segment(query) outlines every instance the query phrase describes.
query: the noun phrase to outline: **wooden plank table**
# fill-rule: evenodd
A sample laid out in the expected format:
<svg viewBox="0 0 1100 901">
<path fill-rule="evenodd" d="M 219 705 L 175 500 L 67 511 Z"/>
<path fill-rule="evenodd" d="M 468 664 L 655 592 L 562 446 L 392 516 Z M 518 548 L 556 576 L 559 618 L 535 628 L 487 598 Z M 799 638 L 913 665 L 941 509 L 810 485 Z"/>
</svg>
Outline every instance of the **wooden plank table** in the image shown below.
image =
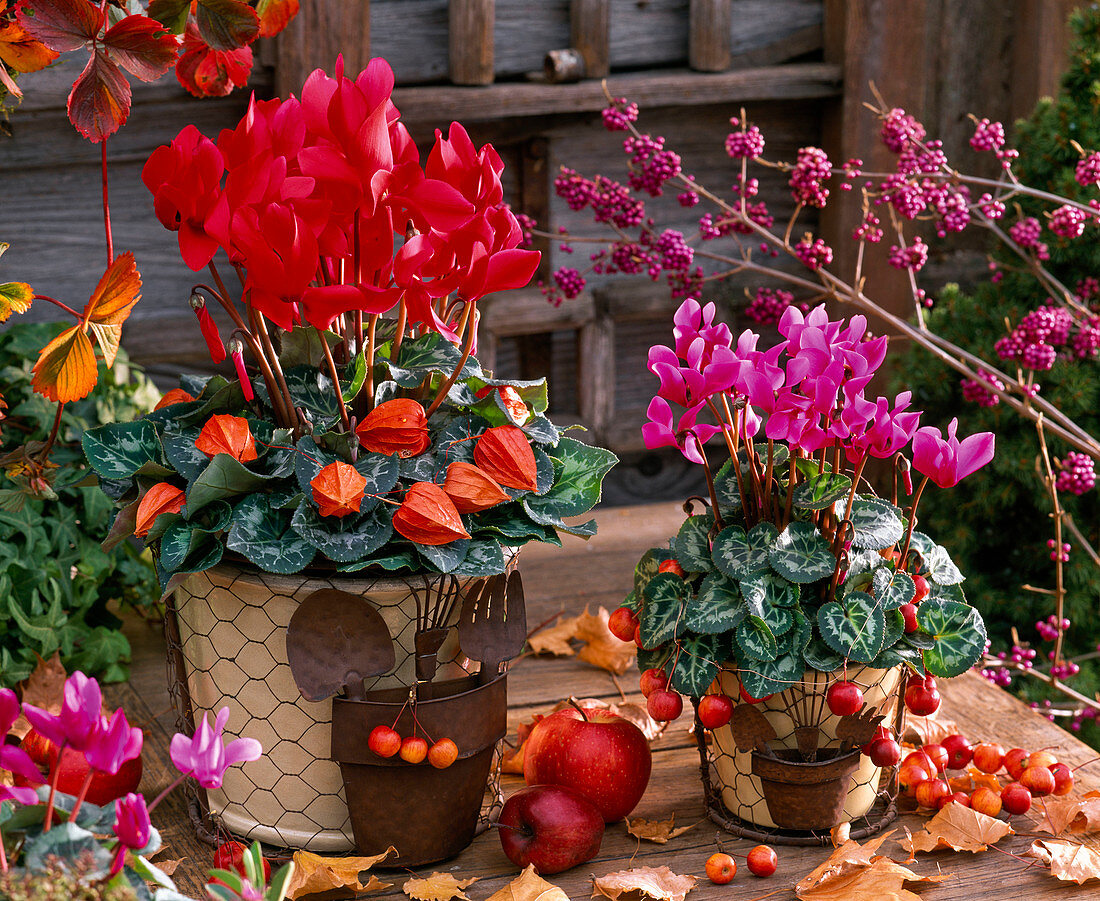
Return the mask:
<svg viewBox="0 0 1100 901">
<path fill-rule="evenodd" d="M 732 884 L 715 887 L 702 876 L 705 859 L 715 850 L 716 827 L 705 817 L 698 759 L 687 713 L 653 744 L 653 770 L 649 787 L 633 816 L 662 820 L 675 813 L 677 825 L 698 825 L 665 845 L 636 841 L 621 823 L 609 826 L 597 859 L 549 879 L 575 900 L 591 896 L 590 877 L 636 866 L 662 866 L 701 877 L 691 899 L 752 899 L 777 889 L 774 899 L 793 899 L 790 887 L 828 857 L 829 849 L 777 846 L 780 870 L 771 880 L 759 880 L 742 868 Z M 617 605 L 629 588 L 634 563 L 643 551 L 674 534 L 683 516 L 677 504 L 601 510 L 598 535 L 588 543 L 567 537 L 563 549 L 532 545 L 525 551 L 522 565 L 531 627 L 555 616 Z M 994 740 L 1006 747 L 1049 748 L 1072 767 L 1092 759 L 1096 752 L 974 673 L 943 683 L 943 718 L 954 720 L 971 740 Z M 991 850 L 975 855 L 949 852 L 923 853 L 911 867 L 917 874 L 951 873 L 954 878 L 914 888 L 928 901 L 950 901 L 996 897 L 1026 899 L 1096 897 L 1095 884 L 1078 887 L 1058 882 L 1043 869 Z M 172 729 L 162 660 L 163 642 L 151 628 L 131 624 L 129 632 L 136 651 L 132 682 L 109 689 L 110 701 L 124 704 L 133 721 L 147 730 L 143 791 L 151 798 L 174 777 L 166 750 Z M 639 700 L 635 670 L 618 679 L 575 658 L 524 658 L 514 664 L 510 681 L 509 731 L 568 696 Z M 213 849 L 196 840 L 185 812 L 180 791 L 154 814 L 154 823 L 162 832 L 170 858 L 187 858 L 174 875 L 182 892 L 203 899 L 203 873 L 211 864 Z M 422 877 L 435 870 L 480 878 L 466 892 L 473 901 L 483 901 L 514 878 L 518 871 L 502 854 L 496 833 L 491 829 L 454 860 L 414 872 Z M 1011 820 L 1019 834 L 1000 841 L 996 848 L 1021 856 L 1030 845 L 1040 816 L 1033 814 Z M 896 838 L 920 829 L 926 818 L 909 812 L 894 824 Z M 370 898 L 404 898 L 401 889 L 410 871 L 389 871 L 393 887 Z M 1077 772 L 1077 792 L 1100 789 L 1100 773 L 1088 768 Z M 725 850 L 744 855 L 754 842 L 722 834 Z M 900 861 L 906 853 L 889 839 L 881 851 Z M 504 777 L 505 794 L 523 786 L 519 777 Z"/>
</svg>

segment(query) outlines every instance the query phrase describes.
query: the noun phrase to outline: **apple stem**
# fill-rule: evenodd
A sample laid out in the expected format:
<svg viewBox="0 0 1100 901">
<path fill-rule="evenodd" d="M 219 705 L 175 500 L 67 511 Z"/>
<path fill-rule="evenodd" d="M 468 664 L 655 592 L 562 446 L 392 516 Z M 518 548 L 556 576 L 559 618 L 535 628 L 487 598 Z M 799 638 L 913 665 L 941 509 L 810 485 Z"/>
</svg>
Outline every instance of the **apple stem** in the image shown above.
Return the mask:
<svg viewBox="0 0 1100 901">
<path fill-rule="evenodd" d="M 568 699 L 568 703 L 580 713 L 585 722 L 591 722 L 584 708 L 579 704 L 574 696 L 570 696 Z"/>
<path fill-rule="evenodd" d="M 69 820 L 74 823 L 78 813 L 85 799 L 91 784 L 95 770 L 89 768 L 78 795 L 77 796 L 72 810 L 69 815 Z"/>
<path fill-rule="evenodd" d="M 1100 760 L 1100 756 L 1098 756 L 1086 761 L 1083 763 L 1071 768 L 1071 772 L 1076 773 L 1077 770 L 1096 762 Z"/>
<path fill-rule="evenodd" d="M 761 900 L 780 893 L 789 890 L 788 888 L 783 888 L 781 889 L 777 889 L 762 895 L 756 896 L 748 901 L 763 901 Z"/>
</svg>

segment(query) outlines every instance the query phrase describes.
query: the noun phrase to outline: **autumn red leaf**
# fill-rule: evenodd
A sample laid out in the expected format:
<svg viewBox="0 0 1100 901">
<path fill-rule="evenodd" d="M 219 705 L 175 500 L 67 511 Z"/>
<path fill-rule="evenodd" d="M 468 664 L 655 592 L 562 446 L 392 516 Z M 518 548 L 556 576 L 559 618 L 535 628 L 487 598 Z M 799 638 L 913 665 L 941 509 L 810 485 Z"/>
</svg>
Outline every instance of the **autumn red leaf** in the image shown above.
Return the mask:
<svg viewBox="0 0 1100 901">
<path fill-rule="evenodd" d="M 30 73 L 43 69 L 59 56 L 58 52 L 47 47 L 25 30 L 18 22 L 11 19 L 0 20 L 0 81 L 4 84 L 5 88 L 16 96 L 21 96 L 21 92 L 7 73 L 6 67 L 17 73 Z M 8 11 L 8 0 L 0 0 L 0 17 Z"/>
<path fill-rule="evenodd" d="M 425 545 L 444 545 L 459 539 L 470 537 L 463 525 L 459 514 L 452 501 L 439 485 L 429 482 L 418 482 L 409 488 L 401 505 L 393 516 L 393 527 L 402 535 L 415 543 Z"/>
<path fill-rule="evenodd" d="M 128 252 L 117 256 L 103 275 L 85 307 L 83 325 L 90 328 L 95 336 L 108 366 L 113 365 L 120 343 L 122 325 L 140 298 L 141 280 L 132 253 Z"/>
<path fill-rule="evenodd" d="M 526 436 L 517 426 L 503 425 L 488 430 L 478 439 L 474 451 L 475 463 L 499 483 L 516 489 L 533 490 L 537 489 L 537 465 L 533 452 Z"/>
<path fill-rule="evenodd" d="M 148 15 L 160 23 L 171 32 L 178 35 L 184 31 L 192 6 L 192 0 L 151 0 L 147 10 Z"/>
<path fill-rule="evenodd" d="M 322 469 L 310 482 L 314 501 L 318 505 L 320 515 L 342 517 L 360 510 L 367 481 L 352 465 L 336 460 Z"/>
<path fill-rule="evenodd" d="M 64 52 L 75 50 L 94 40 L 103 26 L 106 17 L 99 5 L 89 3 L 85 0 L 20 0 L 16 8 L 17 23 L 53 51 Z"/>
<path fill-rule="evenodd" d="M 80 325 L 75 325 L 63 331 L 43 348 L 32 370 L 32 386 L 36 392 L 53 402 L 67 402 L 81 399 L 87 395 L 95 385 L 98 377 L 98 367 L 92 343 Z"/>
<path fill-rule="evenodd" d="M 67 110 L 70 121 L 83 136 L 93 143 L 101 142 L 114 133 L 126 122 L 131 104 L 131 88 L 120 67 L 101 53 L 94 53 L 74 84 L 68 99 Z"/>
<path fill-rule="evenodd" d="M 6 321 L 13 313 L 20 314 L 25 313 L 31 306 L 34 295 L 33 290 L 29 284 L 16 282 L 0 284 L 0 323 Z"/>
<path fill-rule="evenodd" d="M 184 390 L 180 388 L 174 388 L 166 392 L 154 407 L 154 411 L 159 410 L 165 407 L 175 404 L 194 401 L 194 397 Z"/>
<path fill-rule="evenodd" d="M 179 45 L 178 39 L 167 31 L 159 22 L 142 15 L 130 15 L 107 30 L 102 43 L 110 49 L 112 59 L 137 78 L 146 82 L 154 81 L 164 75 L 176 62 Z"/>
<path fill-rule="evenodd" d="M 453 461 L 447 468 L 443 489 L 453 502 L 457 510 L 461 513 L 479 512 L 510 499 L 495 480 L 474 465 L 463 461 Z"/>
<path fill-rule="evenodd" d="M 254 61 L 250 46 L 226 51 L 213 49 L 203 42 L 193 24 L 189 24 L 183 40 L 183 51 L 176 65 L 177 79 L 188 92 L 197 97 L 212 97 L 227 96 L 234 88 L 246 85 Z"/>
<path fill-rule="evenodd" d="M 151 487 L 142 498 L 136 511 L 135 534 L 140 537 L 146 536 L 156 519 L 161 515 L 167 513 L 179 513 L 186 501 L 186 495 L 181 489 L 166 482 L 159 482 Z"/>
<path fill-rule="evenodd" d="M 213 51 L 230 51 L 242 48 L 252 43 L 260 34 L 260 19 L 256 11 L 242 0 L 197 0 L 195 15 L 200 37 Z"/>
<path fill-rule="evenodd" d="M 203 427 L 195 443 L 196 448 L 211 458 L 220 453 L 225 453 L 242 463 L 258 459 L 252 432 L 246 419 L 228 414 L 214 414 Z"/>
<path fill-rule="evenodd" d="M 398 398 L 380 404 L 365 417 L 356 430 L 360 443 L 371 452 L 408 458 L 422 453 L 431 445 L 424 408 L 416 401 L 405 398 Z"/>
<path fill-rule="evenodd" d="M 299 0 L 259 0 L 256 10 L 260 21 L 260 27 L 259 36 L 265 38 L 274 36 L 282 31 L 297 14 L 299 9 Z"/>
</svg>

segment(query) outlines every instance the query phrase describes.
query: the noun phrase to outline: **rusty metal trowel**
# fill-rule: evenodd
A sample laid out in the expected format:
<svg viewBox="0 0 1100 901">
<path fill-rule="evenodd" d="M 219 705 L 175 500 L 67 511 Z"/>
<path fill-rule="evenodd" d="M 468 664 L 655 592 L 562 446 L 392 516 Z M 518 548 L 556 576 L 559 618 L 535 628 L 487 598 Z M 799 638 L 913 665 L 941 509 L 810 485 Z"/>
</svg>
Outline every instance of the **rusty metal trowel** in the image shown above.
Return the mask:
<svg viewBox="0 0 1100 901">
<path fill-rule="evenodd" d="M 320 701 L 346 690 L 348 698 L 358 700 L 364 697 L 364 679 L 388 672 L 395 666 L 395 650 L 387 625 L 377 610 L 361 597 L 335 589 L 321 589 L 305 598 L 293 615 L 287 629 L 287 656 L 293 677 L 303 697 L 311 701 Z"/>
<path fill-rule="evenodd" d="M 480 683 L 484 684 L 497 676 L 501 662 L 512 659 L 520 653 L 526 640 L 526 615 L 521 577 L 517 570 L 506 576 L 502 574 L 486 578 L 473 585 L 466 595 L 461 611 L 458 629 L 460 645 L 465 655 L 482 662 Z"/>
</svg>

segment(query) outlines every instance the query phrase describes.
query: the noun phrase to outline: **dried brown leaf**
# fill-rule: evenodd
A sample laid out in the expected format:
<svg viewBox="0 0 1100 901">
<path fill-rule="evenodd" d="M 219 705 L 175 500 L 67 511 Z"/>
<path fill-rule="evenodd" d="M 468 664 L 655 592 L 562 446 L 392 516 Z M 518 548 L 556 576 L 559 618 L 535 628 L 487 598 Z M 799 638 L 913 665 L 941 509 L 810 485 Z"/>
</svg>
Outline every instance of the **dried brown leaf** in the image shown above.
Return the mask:
<svg viewBox="0 0 1100 901">
<path fill-rule="evenodd" d="M 970 794 L 978 787 L 987 787 L 999 795 L 1002 787 L 996 774 L 987 774 L 973 766 L 969 766 L 963 771 L 948 778 L 948 783 L 953 793 L 959 791 Z"/>
<path fill-rule="evenodd" d="M 63 698 L 64 684 L 67 674 L 60 661 L 59 651 L 55 653 L 48 661 L 38 657 L 38 663 L 32 673 L 21 685 L 21 693 L 22 701 L 44 709 L 53 714 L 60 714 Z M 21 740 L 31 729 L 30 724 L 21 713 L 10 732 Z"/>
<path fill-rule="evenodd" d="M 639 839 L 650 841 L 660 844 L 664 844 L 693 828 L 695 824 L 678 827 L 674 827 L 675 813 L 666 820 L 651 820 L 640 818 L 626 820 L 627 831 L 631 835 Z"/>
<path fill-rule="evenodd" d="M 916 737 L 922 745 L 934 743 L 941 743 L 944 738 L 959 731 L 957 723 L 953 721 L 938 718 L 938 712 L 925 717 L 906 714 L 906 727 L 902 737 Z"/>
<path fill-rule="evenodd" d="M 327 857 L 304 851 L 296 851 L 293 856 L 295 867 L 288 885 L 286 897 L 292 901 L 312 895 L 324 893 L 326 898 L 354 897 L 358 893 L 378 891 L 388 888 L 393 884 L 380 882 L 372 873 L 366 885 L 360 881 L 360 874 L 392 854 L 397 855 L 396 849 L 391 847 L 381 854 L 368 857 Z"/>
<path fill-rule="evenodd" d="M 651 717 L 645 707 L 631 702 L 619 703 L 611 703 L 605 700 L 596 698 L 573 699 L 579 706 L 605 709 L 630 721 L 640 729 L 647 739 L 651 741 L 663 733 L 664 725 Z M 562 700 L 554 708 L 554 712 L 573 706 L 570 700 Z"/>
<path fill-rule="evenodd" d="M 535 714 L 530 721 L 520 723 L 517 728 L 517 739 L 514 745 L 510 746 L 505 744 L 502 760 L 502 772 L 511 774 L 522 775 L 523 771 L 526 743 L 535 725 L 545 717 L 541 714 Z"/>
<path fill-rule="evenodd" d="M 1100 831 L 1100 792 L 1092 791 L 1082 796 L 1070 798 L 1048 798 L 1045 803 L 1045 818 L 1038 828 L 1056 836 L 1068 832 L 1072 834 L 1086 834 Z"/>
<path fill-rule="evenodd" d="M 175 859 L 157 860 L 151 861 L 155 866 L 168 876 L 172 876 L 178 868 L 187 858 Z"/>
<path fill-rule="evenodd" d="M 947 874 L 929 877 L 920 876 L 893 860 L 876 854 L 879 847 L 893 834 L 892 830 L 863 845 L 850 840 L 838 847 L 826 861 L 795 885 L 796 896 L 803 901 L 917 901 L 920 897 L 904 888 L 904 884 L 910 882 L 937 882 L 951 877 Z"/>
<path fill-rule="evenodd" d="M 911 854 L 918 852 L 949 848 L 956 851 L 978 852 L 987 850 L 990 844 L 994 844 L 1007 835 L 1015 834 L 1013 829 L 1005 822 L 954 802 L 948 804 L 926 823 L 923 830 L 897 842 Z"/>
<path fill-rule="evenodd" d="M 846 822 L 837 825 L 830 830 L 830 839 L 834 848 L 838 848 L 850 840 L 851 823 Z"/>
<path fill-rule="evenodd" d="M 640 901 L 647 898 L 656 901 L 682 901 L 695 885 L 697 878 L 690 875 L 678 875 L 665 865 L 659 868 L 643 867 L 615 872 L 593 879 L 593 898 L 604 897 L 617 901 Z"/>
<path fill-rule="evenodd" d="M 637 649 L 633 642 L 624 642 L 611 633 L 608 627 L 610 612 L 601 606 L 595 615 L 589 613 L 588 608 L 578 619 L 575 636 L 585 644 L 578 653 L 578 657 L 584 661 L 618 675 L 623 674 L 634 662 Z"/>
<path fill-rule="evenodd" d="M 580 617 L 559 618 L 555 625 L 542 629 L 528 637 L 527 643 L 532 652 L 536 654 L 548 654 L 556 656 L 573 656 L 576 652 L 569 641 L 576 636 L 577 623 Z"/>
<path fill-rule="evenodd" d="M 1033 842 L 1027 854 L 1036 858 L 1049 866 L 1051 874 L 1060 880 L 1082 884 L 1091 879 L 1100 879 L 1100 851 L 1076 843 L 1060 840 L 1041 840 Z"/>
<path fill-rule="evenodd" d="M 461 901 L 471 901 L 463 890 L 478 880 L 478 876 L 464 879 L 458 879 L 453 875 L 445 873 L 433 872 L 429 877 L 408 879 L 402 888 L 403 892 L 415 901 L 450 901 L 455 898 Z"/>
<path fill-rule="evenodd" d="M 561 889 L 541 878 L 535 870 L 534 865 L 528 865 L 512 882 L 489 897 L 486 901 L 569 901 L 568 895 Z"/>
</svg>

